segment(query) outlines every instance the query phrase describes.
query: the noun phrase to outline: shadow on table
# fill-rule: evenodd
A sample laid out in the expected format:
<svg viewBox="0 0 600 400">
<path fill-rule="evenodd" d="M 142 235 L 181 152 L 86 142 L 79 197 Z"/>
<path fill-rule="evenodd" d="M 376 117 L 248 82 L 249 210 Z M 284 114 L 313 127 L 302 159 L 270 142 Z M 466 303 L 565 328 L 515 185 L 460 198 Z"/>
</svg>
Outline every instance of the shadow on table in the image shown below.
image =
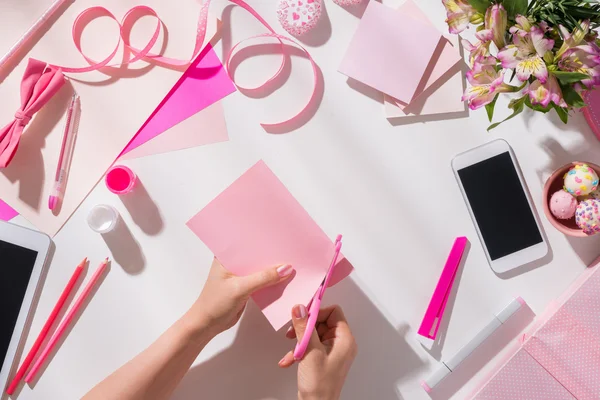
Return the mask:
<svg viewBox="0 0 600 400">
<path fill-rule="evenodd" d="M 144 186 L 142 181 L 138 178 L 136 185 L 133 191 L 119 197 L 129 212 L 133 220 L 140 228 L 145 233 L 151 236 L 157 235 L 163 230 L 164 224 L 162 217 L 158 208 Z"/>
<path fill-rule="evenodd" d="M 205 400 L 237 399 L 254 400 L 267 398 L 283 400 L 297 398 L 297 370 L 295 366 L 285 370 L 280 369 L 277 363 L 296 343 L 285 338 L 285 328 L 276 333 L 256 306 L 250 303 L 241 321 L 236 339 L 231 346 L 209 360 L 190 369 L 171 399 L 186 399 L 201 398 Z M 342 398 L 360 400 L 371 398 L 382 400 L 397 400 L 402 398 L 396 389 L 397 383 L 410 375 L 417 374 L 423 363 L 408 345 L 404 337 L 407 327 L 396 330 L 351 279 L 347 279 L 328 290 L 325 298 L 327 302 L 341 304 L 358 343 L 359 353 L 347 378 Z"/>
<path fill-rule="evenodd" d="M 454 395 L 480 371 L 484 367 L 505 348 L 510 345 L 514 345 L 520 333 L 532 322 L 535 317 L 534 312 L 527 306 L 525 306 L 513 316 L 485 341 L 445 379 L 429 393 L 430 397 L 434 400 L 444 400 L 449 399 Z M 464 344 L 465 346 L 471 338 L 464 338 Z"/>
<path fill-rule="evenodd" d="M 361 19 L 369 3 L 369 1 L 362 0 L 357 4 L 346 6 L 340 6 L 343 8 L 358 19 Z M 376 1 L 380 3 L 383 1 L 379 0 L 374 0 L 372 1 Z"/>
<path fill-rule="evenodd" d="M 582 115 L 577 115 L 570 120 L 579 127 L 579 132 L 583 135 L 585 140 L 577 147 L 573 149 L 566 149 L 557 141 L 548 137 L 543 140 L 540 144 L 541 148 L 545 150 L 550 159 L 547 165 L 541 169 L 537 171 L 539 181 L 543 185 L 548 177 L 557 169 L 565 165 L 574 161 L 585 161 L 600 164 L 600 142 L 593 134 Z M 580 259 L 585 265 L 589 265 L 600 253 L 600 234 L 586 238 L 578 238 L 567 236 L 567 240 Z"/>
<path fill-rule="evenodd" d="M 144 255 L 139 244 L 132 234 L 128 227 L 120 216 L 116 227 L 113 231 L 103 234 L 102 237 L 111 252 L 113 259 L 122 267 L 125 272 L 132 275 L 136 275 L 142 272 L 146 263 Z"/>
</svg>

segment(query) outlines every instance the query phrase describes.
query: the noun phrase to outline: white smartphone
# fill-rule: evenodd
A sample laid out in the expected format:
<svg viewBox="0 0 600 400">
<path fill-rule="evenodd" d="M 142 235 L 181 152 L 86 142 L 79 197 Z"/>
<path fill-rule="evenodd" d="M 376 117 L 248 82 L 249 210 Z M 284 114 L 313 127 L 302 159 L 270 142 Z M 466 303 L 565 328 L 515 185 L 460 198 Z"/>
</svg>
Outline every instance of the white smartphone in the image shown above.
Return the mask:
<svg viewBox="0 0 600 400">
<path fill-rule="evenodd" d="M 548 246 L 542 231 L 540 222 L 513 151 L 507 142 L 499 139 L 457 155 L 452 161 L 452 167 L 470 214 L 473 220 L 490 266 L 496 273 L 503 273 L 543 257 L 548 253 Z"/>
</svg>

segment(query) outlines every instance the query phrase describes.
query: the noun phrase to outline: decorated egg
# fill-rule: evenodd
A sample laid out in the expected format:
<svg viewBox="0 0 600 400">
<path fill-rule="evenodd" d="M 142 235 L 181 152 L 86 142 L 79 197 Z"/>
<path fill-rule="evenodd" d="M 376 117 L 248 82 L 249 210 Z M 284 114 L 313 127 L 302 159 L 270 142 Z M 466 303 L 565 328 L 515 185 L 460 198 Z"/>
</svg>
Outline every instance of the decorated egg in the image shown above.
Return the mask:
<svg viewBox="0 0 600 400">
<path fill-rule="evenodd" d="M 564 190 L 574 196 L 585 196 L 596 190 L 599 182 L 597 173 L 590 167 L 586 164 L 578 164 L 571 168 L 564 176 Z"/>
<path fill-rule="evenodd" d="M 575 215 L 577 226 L 582 229 L 585 234 L 592 235 L 600 232 L 600 200 L 592 199 L 581 201 L 577 207 Z"/>
</svg>

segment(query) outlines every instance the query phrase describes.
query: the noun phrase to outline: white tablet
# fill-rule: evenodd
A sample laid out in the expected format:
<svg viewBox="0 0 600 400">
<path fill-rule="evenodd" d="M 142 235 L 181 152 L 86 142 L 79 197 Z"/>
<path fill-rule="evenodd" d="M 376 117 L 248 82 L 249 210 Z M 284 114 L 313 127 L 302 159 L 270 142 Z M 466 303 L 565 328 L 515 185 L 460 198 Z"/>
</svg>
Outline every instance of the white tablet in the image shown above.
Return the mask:
<svg viewBox="0 0 600 400">
<path fill-rule="evenodd" d="M 535 212 L 532 200 L 512 149 L 505 140 L 495 140 L 458 155 L 452 161 L 453 170 L 485 251 L 489 264 L 496 273 L 503 273 L 543 257 L 547 254 L 548 248 L 537 213 Z"/>
<path fill-rule="evenodd" d="M 17 368 L 15 361 L 16 354 L 21 351 L 25 340 L 24 330 L 29 326 L 33 311 L 33 305 L 39 296 L 48 256 L 51 245 L 51 239 L 45 234 L 8 223 L 0 221 L 0 389 L 1 387 L 0 398 L 4 397 L 5 391 Z"/>
</svg>

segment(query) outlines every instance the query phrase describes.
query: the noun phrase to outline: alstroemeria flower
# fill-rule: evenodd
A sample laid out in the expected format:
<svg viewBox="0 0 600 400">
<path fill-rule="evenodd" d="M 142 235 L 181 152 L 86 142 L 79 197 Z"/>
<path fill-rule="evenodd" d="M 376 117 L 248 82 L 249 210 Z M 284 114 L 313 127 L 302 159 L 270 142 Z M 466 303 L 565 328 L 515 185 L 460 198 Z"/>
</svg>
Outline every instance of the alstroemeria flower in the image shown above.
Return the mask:
<svg viewBox="0 0 600 400">
<path fill-rule="evenodd" d="M 467 50 L 470 54 L 469 60 L 472 67 L 481 60 L 488 58 L 490 55 L 489 49 L 493 34 L 491 30 L 484 30 L 477 32 L 475 36 L 480 40 L 474 44 L 465 39 L 462 40 L 462 44 L 465 50 Z"/>
<path fill-rule="evenodd" d="M 586 20 L 580 24 L 581 30 L 578 26 L 574 29 L 573 33 L 568 32 L 566 28 L 562 26 L 559 27 L 562 36 L 564 41 L 561 47 L 556 54 L 556 57 L 560 57 L 568 50 L 576 47 L 580 45 L 585 38 L 589 31 L 590 21 Z"/>
<path fill-rule="evenodd" d="M 499 50 L 505 46 L 505 35 L 508 22 L 507 17 L 507 12 L 501 4 L 495 4 L 487 9 L 484 21 L 484 30 L 477 33 L 487 32 L 484 34 L 490 37 Z"/>
<path fill-rule="evenodd" d="M 563 107 L 567 107 L 567 105 L 563 98 L 561 89 L 556 78 L 552 75 L 550 75 L 546 82 L 543 84 L 540 80 L 536 80 L 525 89 L 524 93 L 529 95 L 530 100 L 532 104 L 547 107 L 552 102 L 558 106 Z"/>
<path fill-rule="evenodd" d="M 514 44 L 509 45 L 499 52 L 497 57 L 502 63 L 502 68 L 515 68 L 518 79 L 522 81 L 527 81 L 532 75 L 539 79 L 542 83 L 546 82 L 548 75 L 548 71 L 543 58 L 546 52 L 552 50 L 555 41 L 545 38 L 543 33 L 539 28 L 533 27 L 526 36 L 513 35 Z"/>
<path fill-rule="evenodd" d="M 447 15 L 446 23 L 448 24 L 450 33 L 457 34 L 465 30 L 469 24 L 471 18 L 477 11 L 471 6 L 467 0 L 441 0 L 446 9 Z"/>
<path fill-rule="evenodd" d="M 559 68 L 563 71 L 576 72 L 587 74 L 590 78 L 581 81 L 585 86 L 590 87 L 600 85 L 600 49 L 595 43 L 591 42 L 590 43 L 572 48 L 564 52 L 558 63 Z"/>
<path fill-rule="evenodd" d="M 533 26 L 526 16 L 520 15 L 515 16 L 516 25 L 509 29 L 510 33 L 515 34 L 521 37 L 527 36 L 531 30 Z"/>
<path fill-rule="evenodd" d="M 487 64 L 476 64 L 471 70 L 467 72 L 466 76 L 471 86 L 467 89 L 462 98 L 463 101 L 467 101 L 470 109 L 475 110 L 484 106 L 492 102 L 497 93 L 514 92 L 515 88 L 504 83 L 504 71 L 496 71 L 495 67 Z"/>
</svg>

